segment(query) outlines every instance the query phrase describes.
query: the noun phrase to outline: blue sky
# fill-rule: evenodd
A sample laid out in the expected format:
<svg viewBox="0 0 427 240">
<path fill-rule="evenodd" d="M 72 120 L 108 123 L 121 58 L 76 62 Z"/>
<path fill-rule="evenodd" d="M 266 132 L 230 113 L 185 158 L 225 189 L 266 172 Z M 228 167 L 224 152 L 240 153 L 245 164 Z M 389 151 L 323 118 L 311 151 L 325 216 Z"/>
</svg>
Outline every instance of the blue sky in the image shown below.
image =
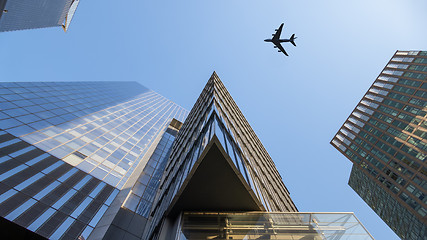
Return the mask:
<svg viewBox="0 0 427 240">
<path fill-rule="evenodd" d="M 77 10 L 68 32 L 64 33 L 61 28 L 54 28 L 0 33 L 0 81 L 137 81 L 167 97 L 186 108 L 190 109 L 214 69 L 224 83 L 272 157 L 300 211 L 337 212 L 353 212 L 376 239 L 399 239 L 347 184 L 352 164 L 328 143 L 396 50 L 427 50 L 427 33 L 425 29 L 427 21 L 427 2 L 423 0 L 293 1 L 194 1 L 152 1 L 130 0 L 118 1 L 82 0 Z M 288 37 L 295 32 L 297 48 L 289 44 L 283 45 L 291 57 L 286 57 L 273 48 L 272 44 L 263 42 L 282 22 L 286 22 L 281 36 Z"/>
</svg>

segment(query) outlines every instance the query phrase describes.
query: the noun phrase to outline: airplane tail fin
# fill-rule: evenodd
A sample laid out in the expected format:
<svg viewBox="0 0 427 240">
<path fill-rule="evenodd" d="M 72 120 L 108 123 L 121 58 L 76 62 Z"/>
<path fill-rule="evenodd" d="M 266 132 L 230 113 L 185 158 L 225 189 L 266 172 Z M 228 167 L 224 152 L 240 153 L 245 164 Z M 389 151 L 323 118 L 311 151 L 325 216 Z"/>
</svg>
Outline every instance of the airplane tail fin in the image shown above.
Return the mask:
<svg viewBox="0 0 427 240">
<path fill-rule="evenodd" d="M 294 39 L 298 38 L 294 36 L 296 35 L 294 34 L 293 34 L 290 39 L 290 41 L 295 47 L 296 45 L 294 41 Z"/>
</svg>

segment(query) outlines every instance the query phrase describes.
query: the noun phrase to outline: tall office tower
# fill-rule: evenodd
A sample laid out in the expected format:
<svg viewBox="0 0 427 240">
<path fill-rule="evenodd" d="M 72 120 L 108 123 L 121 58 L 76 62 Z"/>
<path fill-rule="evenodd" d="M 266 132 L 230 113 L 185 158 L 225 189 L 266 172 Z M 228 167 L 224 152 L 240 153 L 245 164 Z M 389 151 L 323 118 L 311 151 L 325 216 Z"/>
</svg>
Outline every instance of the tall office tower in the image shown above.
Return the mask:
<svg viewBox="0 0 427 240">
<path fill-rule="evenodd" d="M 297 210 L 273 162 L 250 126 L 216 74 L 214 72 L 189 114 L 178 135 L 171 152 L 170 160 L 165 169 L 164 177 L 161 182 L 161 190 L 152 213 L 153 217 L 146 231 L 146 238 L 151 238 L 156 234 L 163 240 L 166 236 L 161 235 L 160 226 L 172 221 L 183 211 L 266 211 L 296 212 Z M 163 234 L 170 234 L 168 227 L 163 227 Z"/>
<path fill-rule="evenodd" d="M 330 143 L 353 163 L 349 184 L 370 207 L 403 239 L 426 239 L 427 235 L 427 166 L 426 162 L 427 148 L 427 118 L 427 51 L 397 51 Z"/>
<path fill-rule="evenodd" d="M 66 32 L 69 26 L 80 0 L 0 0 L 0 32 L 29 29 L 61 26 Z"/>
<path fill-rule="evenodd" d="M 3 238 L 11 238 L 87 239 L 91 233 L 106 231 L 105 223 L 110 223 L 119 212 L 122 205 L 134 184 L 140 190 L 152 179 L 158 178 L 158 173 L 165 164 L 159 159 L 166 154 L 162 151 L 170 146 L 176 132 L 187 113 L 184 109 L 160 95 L 134 82 L 97 82 L 37 83 L 27 82 L 25 83 L 0 83 L 0 226 Z M 135 184 L 139 178 L 141 183 Z M 149 205 L 149 200 L 143 203 Z"/>
<path fill-rule="evenodd" d="M 145 227 L 142 239 L 313 239 L 329 239 L 340 236 L 349 237 L 348 232 L 356 233 L 364 239 L 372 239 L 352 214 L 304 214 L 298 212 L 272 160 L 217 75 L 213 73 L 177 135 L 172 147 L 169 159 L 165 166 L 151 210 L 138 206 L 138 210 L 147 211 L 148 221 L 144 223 Z M 318 225 L 327 225 L 331 228 L 327 231 Z M 133 208 L 137 205 L 129 205 Z"/>
</svg>

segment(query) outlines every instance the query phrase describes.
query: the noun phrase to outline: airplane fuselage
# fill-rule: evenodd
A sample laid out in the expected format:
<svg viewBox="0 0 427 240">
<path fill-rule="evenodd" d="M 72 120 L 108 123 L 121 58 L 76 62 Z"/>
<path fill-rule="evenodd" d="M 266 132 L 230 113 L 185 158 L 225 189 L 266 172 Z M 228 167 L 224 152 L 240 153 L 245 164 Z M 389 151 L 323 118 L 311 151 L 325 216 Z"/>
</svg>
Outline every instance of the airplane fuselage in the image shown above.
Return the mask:
<svg viewBox="0 0 427 240">
<path fill-rule="evenodd" d="M 280 39 L 276 40 L 270 39 L 266 39 L 263 41 L 268 42 L 280 42 L 278 43 L 285 42 L 290 42 L 290 39 Z"/>
</svg>

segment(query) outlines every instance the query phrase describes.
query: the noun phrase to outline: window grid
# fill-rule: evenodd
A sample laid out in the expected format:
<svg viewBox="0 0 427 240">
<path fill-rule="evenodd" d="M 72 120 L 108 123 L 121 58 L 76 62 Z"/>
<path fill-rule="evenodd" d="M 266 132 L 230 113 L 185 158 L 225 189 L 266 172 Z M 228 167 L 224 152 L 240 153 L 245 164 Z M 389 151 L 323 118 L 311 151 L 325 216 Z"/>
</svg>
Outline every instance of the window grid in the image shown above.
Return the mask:
<svg viewBox="0 0 427 240">
<path fill-rule="evenodd" d="M 357 170 L 369 177 L 380 188 L 395 199 L 400 209 L 410 212 L 420 220 L 427 215 L 427 185 L 423 185 L 427 178 L 427 169 L 426 165 L 427 153 L 427 110 L 427 65 L 422 65 L 427 62 L 424 52 L 397 51 L 395 55 L 412 55 L 408 57 L 393 57 L 356 107 L 351 116 L 361 123 L 360 130 L 357 131 L 353 128 L 349 128 L 350 116 L 345 122 L 338 133 L 346 131 L 350 134 L 337 134 L 330 143 L 354 163 L 353 171 Z M 389 220 L 394 217 L 389 216 L 384 218 L 395 231 L 399 223 Z M 365 193 L 359 189 L 362 185 L 355 185 L 350 176 L 351 185 L 360 195 Z M 367 118 L 360 115 L 367 108 L 371 113 Z M 381 217 L 380 205 L 375 205 L 374 209 Z M 365 197 L 369 203 L 369 197 Z M 398 233 L 401 237 L 403 232 Z"/>
</svg>

